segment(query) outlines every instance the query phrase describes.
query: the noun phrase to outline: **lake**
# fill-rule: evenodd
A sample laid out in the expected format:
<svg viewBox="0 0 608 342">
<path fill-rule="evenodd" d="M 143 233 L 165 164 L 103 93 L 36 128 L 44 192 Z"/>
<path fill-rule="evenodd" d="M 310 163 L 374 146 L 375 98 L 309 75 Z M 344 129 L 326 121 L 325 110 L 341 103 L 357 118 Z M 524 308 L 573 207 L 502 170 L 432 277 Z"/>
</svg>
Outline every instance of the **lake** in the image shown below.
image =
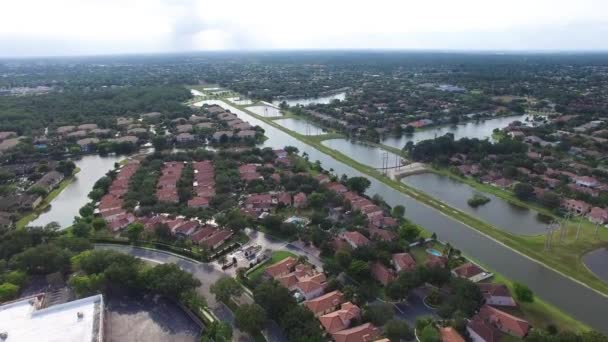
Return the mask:
<svg viewBox="0 0 608 342">
<path fill-rule="evenodd" d="M 346 92 L 342 92 L 331 95 L 312 98 L 293 98 L 277 100 L 272 101 L 272 103 L 278 106 L 283 102 L 285 102 L 290 106 L 295 106 L 299 105 L 302 106 L 307 106 L 313 104 L 328 104 L 335 100 L 343 101 L 346 97 Z"/>
<path fill-rule="evenodd" d="M 602 247 L 586 254 L 582 258 L 583 262 L 588 269 L 599 278 L 607 282 L 608 282 L 608 248 Z M 607 228 L 601 227 L 598 229 L 605 229 Z"/>
<path fill-rule="evenodd" d="M 468 185 L 457 181 L 445 176 L 432 173 L 426 173 L 405 177 L 401 181 L 438 199 L 446 203 L 451 206 L 466 212 L 500 228 L 514 234 L 531 235 L 537 235 L 546 232 L 547 224 L 539 219 L 537 213 L 529 209 L 516 206 L 506 201 L 491 194 L 481 193 Z M 490 199 L 490 202 L 475 208 L 468 205 L 467 200 L 477 194 L 481 194 Z"/>
<path fill-rule="evenodd" d="M 479 262 L 491 271 L 500 273 L 511 280 L 523 283 L 532 289 L 537 296 L 553 304 L 560 309 L 600 331 L 608 333 L 605 317 L 608 317 L 608 298 L 538 263 L 442 213 L 419 202 L 379 181 L 364 174 L 338 161 L 310 146 L 232 106 L 222 101 L 217 101 L 218 104 L 234 113 L 241 118 L 264 129 L 269 139 L 264 142 L 264 147 L 281 148 L 289 144 L 308 154 L 311 161 L 319 160 L 325 169 L 333 169 L 337 175 L 345 174 L 350 177 L 359 176 L 367 177 L 372 182 L 366 194 L 372 196 L 378 193 L 390 206 L 401 205 L 406 206 L 406 216 L 416 224 L 423 226 L 429 231 L 437 233 L 439 239 L 449 242 L 468 256 Z M 358 159 L 358 155 L 349 156 Z"/>
<path fill-rule="evenodd" d="M 313 123 L 307 121 L 294 118 L 287 118 L 283 119 L 278 119 L 273 121 L 288 129 L 303 135 L 319 135 L 328 133 L 323 128 Z"/>
<path fill-rule="evenodd" d="M 405 146 L 408 141 L 416 143 L 423 140 L 433 139 L 440 136 L 450 133 L 454 134 L 455 141 L 462 138 L 475 138 L 482 139 L 491 138 L 494 129 L 501 129 L 507 126 L 514 121 L 520 121 L 524 122 L 528 115 L 520 115 L 518 116 L 513 116 L 493 118 L 482 121 L 473 121 L 462 124 L 441 126 L 424 129 L 415 132 L 411 134 L 405 134 L 401 136 L 389 136 L 381 139 L 381 143 L 390 146 L 401 149 Z"/>
<path fill-rule="evenodd" d="M 88 194 L 92 189 L 95 182 L 102 177 L 109 171 L 113 169 L 115 163 L 125 158 L 124 156 L 111 156 L 87 155 L 74 162 L 80 171 L 75 178 L 51 203 L 50 210 L 42 214 L 36 219 L 29 223 L 28 226 L 43 226 L 52 222 L 57 222 L 63 229 L 71 225 L 75 216 L 79 215 L 80 208 L 90 201 Z"/>
</svg>

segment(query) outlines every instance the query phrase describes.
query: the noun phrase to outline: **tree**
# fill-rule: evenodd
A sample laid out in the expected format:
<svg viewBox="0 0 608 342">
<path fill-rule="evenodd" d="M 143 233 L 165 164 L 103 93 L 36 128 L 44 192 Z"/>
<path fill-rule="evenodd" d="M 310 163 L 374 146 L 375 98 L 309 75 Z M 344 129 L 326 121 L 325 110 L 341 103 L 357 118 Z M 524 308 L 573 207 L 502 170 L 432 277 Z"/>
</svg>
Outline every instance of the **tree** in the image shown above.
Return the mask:
<svg viewBox="0 0 608 342">
<path fill-rule="evenodd" d="M 80 216 L 85 217 L 89 217 L 93 216 L 94 211 L 94 207 L 92 205 L 88 204 L 84 206 L 83 205 L 79 211 Z"/>
<path fill-rule="evenodd" d="M 168 241 L 172 240 L 173 236 L 172 237 L 171 231 L 168 225 L 167 224 L 159 223 L 154 226 L 154 231 L 155 235 L 159 240 L 164 241 Z"/>
<path fill-rule="evenodd" d="M 394 342 L 405 341 L 409 341 L 414 338 L 414 334 L 412 330 L 404 320 L 390 319 L 386 324 L 384 328 L 385 334 L 390 340 Z"/>
<path fill-rule="evenodd" d="M 29 188 L 27 192 L 30 194 L 34 194 L 40 196 L 46 196 L 47 194 L 47 189 L 39 185 L 33 185 L 33 186 Z"/>
<path fill-rule="evenodd" d="M 100 292 L 105 285 L 105 278 L 103 274 L 93 274 L 89 275 L 77 275 L 73 277 L 69 280 L 69 284 L 74 290 L 79 297 L 89 296 Z"/>
<path fill-rule="evenodd" d="M 534 295 L 531 289 L 530 289 L 525 285 L 516 282 L 514 285 L 514 292 L 517 299 L 521 301 L 530 303 L 534 301 Z"/>
<path fill-rule="evenodd" d="M 170 145 L 168 141 L 165 137 L 161 136 L 157 136 L 152 139 L 153 148 L 154 147 L 156 151 L 161 151 L 166 149 L 170 147 Z"/>
<path fill-rule="evenodd" d="M 228 342 L 232 341 L 233 332 L 231 327 L 228 323 L 219 321 L 215 321 L 208 325 L 205 330 L 201 338 L 201 342 Z"/>
<path fill-rule="evenodd" d="M 10 300 L 16 297 L 20 288 L 16 285 L 11 283 L 6 283 L 0 284 L 0 302 L 2 302 Z"/>
<path fill-rule="evenodd" d="M 144 225 L 140 223 L 130 223 L 126 230 L 127 236 L 130 242 L 133 243 L 139 240 L 144 230 Z"/>
<path fill-rule="evenodd" d="M 285 332 L 288 341 L 301 342 L 323 342 L 322 332 L 319 326 L 318 322 L 313 313 L 303 306 L 297 305 L 291 305 L 283 317 L 280 318 L 279 323 Z"/>
<path fill-rule="evenodd" d="M 97 231 L 104 229 L 106 227 L 106 223 L 104 219 L 100 217 L 97 217 L 93 219 L 91 224 L 93 228 Z"/>
<path fill-rule="evenodd" d="M 326 198 L 325 194 L 316 192 L 313 192 L 308 198 L 308 202 L 311 208 L 319 209 L 323 207 L 326 203 Z"/>
<path fill-rule="evenodd" d="M 246 304 L 239 306 L 235 313 L 235 320 L 237 327 L 242 330 L 247 332 L 253 335 L 260 332 L 263 328 L 266 321 L 266 312 L 260 305 L 256 304 Z"/>
<path fill-rule="evenodd" d="M 90 236 L 91 228 L 91 227 L 88 223 L 83 220 L 78 221 L 72 225 L 71 230 L 73 235 L 77 237 L 84 238 Z"/>
<path fill-rule="evenodd" d="M 386 303 L 380 303 L 378 304 L 371 304 L 365 307 L 363 316 L 365 320 L 369 320 L 374 324 L 378 326 L 382 326 L 392 318 L 394 314 L 393 305 Z"/>
<path fill-rule="evenodd" d="M 402 205 L 396 205 L 398 206 L 394 206 L 391 213 L 394 218 L 403 218 L 405 214 L 405 207 Z"/>
<path fill-rule="evenodd" d="M 549 191 L 545 191 L 540 197 L 540 202 L 545 206 L 552 209 L 557 208 L 559 207 L 561 203 L 560 198 L 556 193 Z"/>
<path fill-rule="evenodd" d="M 518 198 L 522 200 L 526 200 L 532 198 L 534 195 L 534 188 L 532 185 L 525 183 L 519 183 L 515 184 L 513 189 L 516 196 Z"/>
<path fill-rule="evenodd" d="M 272 281 L 261 283 L 253 291 L 255 302 L 261 305 L 266 311 L 269 318 L 277 320 L 283 317 L 289 307 L 296 304 L 295 299 L 290 294 L 288 289 Z"/>
<path fill-rule="evenodd" d="M 70 266 L 70 253 L 66 250 L 58 247 L 52 244 L 41 244 L 35 247 L 29 248 L 11 258 L 10 263 L 13 268 L 24 270 L 30 274 L 47 274 L 55 272 L 64 272 L 68 270 Z"/>
<path fill-rule="evenodd" d="M 72 175 L 76 167 L 75 163 L 69 160 L 63 160 L 58 163 L 58 164 L 56 168 L 56 171 L 63 173 L 65 177 Z"/>
<path fill-rule="evenodd" d="M 350 252 L 343 250 L 338 250 L 335 254 L 335 259 L 342 269 L 348 269 L 351 263 L 352 259 Z"/>
<path fill-rule="evenodd" d="M 226 303 L 234 296 L 239 296 L 242 294 L 243 290 L 242 286 L 233 278 L 229 277 L 222 277 L 213 284 L 210 289 L 210 292 L 215 295 L 216 300 Z"/>
<path fill-rule="evenodd" d="M 199 280 L 193 278 L 191 274 L 182 270 L 176 264 L 159 264 L 143 272 L 143 284 L 150 290 L 170 298 L 179 299 L 182 294 L 197 287 L 201 284 Z"/>
<path fill-rule="evenodd" d="M 439 342 L 441 341 L 439 333 L 435 327 L 431 324 L 429 324 L 423 329 L 422 330 L 419 335 L 419 340 L 422 342 Z"/>
<path fill-rule="evenodd" d="M 363 177 L 352 177 L 346 180 L 346 186 L 351 190 L 356 192 L 360 194 L 363 194 L 371 184 L 371 183 L 367 178 Z"/>
</svg>

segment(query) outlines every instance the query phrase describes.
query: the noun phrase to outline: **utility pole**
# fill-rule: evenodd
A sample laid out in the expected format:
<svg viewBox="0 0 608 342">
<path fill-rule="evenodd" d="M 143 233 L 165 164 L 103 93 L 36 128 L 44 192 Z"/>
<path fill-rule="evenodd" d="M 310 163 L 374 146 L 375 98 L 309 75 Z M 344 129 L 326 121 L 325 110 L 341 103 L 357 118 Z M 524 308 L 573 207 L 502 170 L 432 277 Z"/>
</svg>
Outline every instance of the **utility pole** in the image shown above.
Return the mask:
<svg viewBox="0 0 608 342">
<path fill-rule="evenodd" d="M 576 239 L 578 241 L 581 229 L 581 220 L 579 219 L 577 228 Z"/>
</svg>

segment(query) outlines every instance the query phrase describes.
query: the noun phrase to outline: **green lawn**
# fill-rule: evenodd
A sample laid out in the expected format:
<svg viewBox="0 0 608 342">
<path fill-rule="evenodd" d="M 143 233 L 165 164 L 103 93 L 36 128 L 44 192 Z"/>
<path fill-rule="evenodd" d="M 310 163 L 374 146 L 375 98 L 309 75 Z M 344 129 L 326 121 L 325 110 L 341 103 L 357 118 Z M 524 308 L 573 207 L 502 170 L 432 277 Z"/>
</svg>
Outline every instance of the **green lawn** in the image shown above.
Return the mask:
<svg viewBox="0 0 608 342">
<path fill-rule="evenodd" d="M 267 267 L 284 259 L 291 256 L 292 257 L 297 258 L 297 255 L 287 251 L 274 251 L 269 259 L 256 266 L 256 268 L 250 273 L 246 276 L 252 281 L 254 281 L 261 277 Z"/>
</svg>

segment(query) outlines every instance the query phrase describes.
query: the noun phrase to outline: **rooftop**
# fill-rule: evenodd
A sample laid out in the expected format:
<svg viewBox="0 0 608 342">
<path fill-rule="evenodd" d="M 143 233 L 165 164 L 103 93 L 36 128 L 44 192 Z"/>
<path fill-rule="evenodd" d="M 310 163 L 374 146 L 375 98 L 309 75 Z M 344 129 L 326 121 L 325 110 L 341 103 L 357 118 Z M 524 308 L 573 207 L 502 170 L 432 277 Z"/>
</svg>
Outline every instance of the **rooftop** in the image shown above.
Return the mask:
<svg viewBox="0 0 608 342">
<path fill-rule="evenodd" d="M 100 294 L 78 300 L 41 309 L 37 309 L 41 300 L 40 296 L 30 297 L 5 304 L 0 306 L 0 332 L 6 332 L 9 337 L 3 341 L 10 342 L 38 342 L 43 335 L 46 341 L 67 342 L 101 341 L 102 333 L 102 326 L 103 298 Z"/>
</svg>

